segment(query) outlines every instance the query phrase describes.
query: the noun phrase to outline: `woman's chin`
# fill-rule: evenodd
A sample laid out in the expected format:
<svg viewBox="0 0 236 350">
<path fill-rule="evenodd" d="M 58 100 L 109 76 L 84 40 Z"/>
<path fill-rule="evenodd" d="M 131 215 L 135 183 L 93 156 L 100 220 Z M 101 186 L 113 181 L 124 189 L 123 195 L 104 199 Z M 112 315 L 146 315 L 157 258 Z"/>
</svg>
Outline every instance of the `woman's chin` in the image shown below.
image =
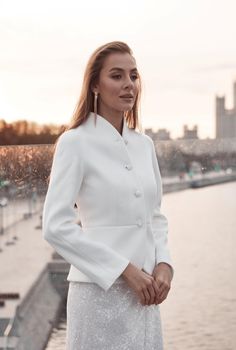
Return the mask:
<svg viewBox="0 0 236 350">
<path fill-rule="evenodd" d="M 127 106 L 122 109 L 123 112 L 127 112 L 132 110 L 134 106 L 135 105 L 129 105 L 131 106 Z"/>
</svg>

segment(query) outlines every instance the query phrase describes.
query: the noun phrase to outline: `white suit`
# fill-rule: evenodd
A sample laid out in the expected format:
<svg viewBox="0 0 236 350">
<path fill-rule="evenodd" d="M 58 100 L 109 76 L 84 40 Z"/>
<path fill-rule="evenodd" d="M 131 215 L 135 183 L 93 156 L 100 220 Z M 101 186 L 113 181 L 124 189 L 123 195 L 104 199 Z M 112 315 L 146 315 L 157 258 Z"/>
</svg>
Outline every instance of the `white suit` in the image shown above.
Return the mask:
<svg viewBox="0 0 236 350">
<path fill-rule="evenodd" d="M 155 265 L 161 262 L 165 262 L 173 268 L 167 242 L 168 224 L 166 217 L 160 213 L 162 190 L 160 173 L 153 142 L 149 136 L 129 128 L 124 118 L 122 136 L 115 127 L 102 116 L 97 115 L 97 122 L 95 127 L 94 120 L 94 115 L 91 111 L 87 120 L 77 128 L 66 131 L 59 138 L 53 160 L 49 185 L 43 209 L 43 236 L 71 266 L 67 279 L 69 281 L 78 281 L 95 282 L 106 291 L 122 273 L 127 266 L 129 262 L 151 274 Z M 76 223 L 75 202 L 78 207 L 81 222 L 81 226 Z"/>
</svg>

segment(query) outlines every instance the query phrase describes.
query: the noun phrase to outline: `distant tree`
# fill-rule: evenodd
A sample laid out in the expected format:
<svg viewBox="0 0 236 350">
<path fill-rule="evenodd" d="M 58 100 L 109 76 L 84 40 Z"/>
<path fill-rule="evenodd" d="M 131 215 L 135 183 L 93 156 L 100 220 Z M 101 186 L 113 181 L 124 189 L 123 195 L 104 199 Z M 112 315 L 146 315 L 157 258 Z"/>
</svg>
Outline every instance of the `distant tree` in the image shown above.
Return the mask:
<svg viewBox="0 0 236 350">
<path fill-rule="evenodd" d="M 1 119 L 0 122 L 0 145 L 18 145 L 41 144 L 49 144 L 54 143 L 60 134 L 64 131 L 66 127 L 65 125 L 43 124 L 38 124 L 35 122 L 25 120 L 21 120 L 15 121 L 11 123 L 7 123 L 5 120 Z"/>
</svg>

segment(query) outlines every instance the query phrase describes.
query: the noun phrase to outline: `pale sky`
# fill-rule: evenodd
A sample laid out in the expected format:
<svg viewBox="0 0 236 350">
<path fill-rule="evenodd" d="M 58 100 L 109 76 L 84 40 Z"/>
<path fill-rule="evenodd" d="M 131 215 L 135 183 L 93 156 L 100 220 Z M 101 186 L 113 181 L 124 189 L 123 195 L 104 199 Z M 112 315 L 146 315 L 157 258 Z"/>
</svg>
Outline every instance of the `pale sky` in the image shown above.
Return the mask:
<svg viewBox="0 0 236 350">
<path fill-rule="evenodd" d="M 80 93 L 81 84 L 85 66 L 90 55 L 97 47 L 107 42 L 115 40 L 125 41 L 132 48 L 144 86 L 141 104 L 141 120 L 144 128 L 151 127 L 155 130 L 166 127 L 171 133 L 171 137 L 175 138 L 182 135 L 183 124 L 188 124 L 191 129 L 197 123 L 200 137 L 215 137 L 215 94 L 226 94 L 226 107 L 232 108 L 233 82 L 236 78 L 236 27 L 235 22 L 236 0 L 121 0 L 117 1 L 105 0 L 94 1 L 54 0 L 0 0 L 0 118 L 9 122 L 19 119 L 33 120 L 39 123 L 51 123 L 60 124 L 69 122 Z"/>
</svg>

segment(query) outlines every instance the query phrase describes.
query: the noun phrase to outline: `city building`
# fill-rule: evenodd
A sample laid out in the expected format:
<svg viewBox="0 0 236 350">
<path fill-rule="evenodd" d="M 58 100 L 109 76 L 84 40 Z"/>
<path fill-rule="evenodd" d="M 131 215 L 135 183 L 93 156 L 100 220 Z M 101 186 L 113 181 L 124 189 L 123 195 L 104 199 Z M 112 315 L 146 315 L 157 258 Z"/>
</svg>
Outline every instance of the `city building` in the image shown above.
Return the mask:
<svg viewBox="0 0 236 350">
<path fill-rule="evenodd" d="M 164 128 L 162 129 L 158 129 L 158 130 L 155 135 L 156 139 L 159 140 L 168 140 L 172 139 L 170 137 L 170 133 L 171 132 L 167 131 L 168 130 Z"/>
<path fill-rule="evenodd" d="M 145 134 L 146 134 L 152 138 L 154 142 L 155 141 L 166 140 L 171 140 L 170 136 L 170 132 L 166 129 L 165 128 L 161 129 L 158 129 L 155 133 L 151 128 L 147 128 L 146 130 L 145 128 Z"/>
<path fill-rule="evenodd" d="M 225 96 L 216 96 L 216 138 L 235 138 L 236 136 L 236 80 L 233 85 L 233 108 L 231 109 L 226 109 L 225 106 Z"/>
<path fill-rule="evenodd" d="M 180 139 L 188 140 L 189 139 L 198 139 L 198 129 L 197 125 L 194 125 L 193 129 L 189 129 L 187 125 L 184 125 L 183 128 L 183 133 L 184 133 L 182 137 Z"/>
</svg>

